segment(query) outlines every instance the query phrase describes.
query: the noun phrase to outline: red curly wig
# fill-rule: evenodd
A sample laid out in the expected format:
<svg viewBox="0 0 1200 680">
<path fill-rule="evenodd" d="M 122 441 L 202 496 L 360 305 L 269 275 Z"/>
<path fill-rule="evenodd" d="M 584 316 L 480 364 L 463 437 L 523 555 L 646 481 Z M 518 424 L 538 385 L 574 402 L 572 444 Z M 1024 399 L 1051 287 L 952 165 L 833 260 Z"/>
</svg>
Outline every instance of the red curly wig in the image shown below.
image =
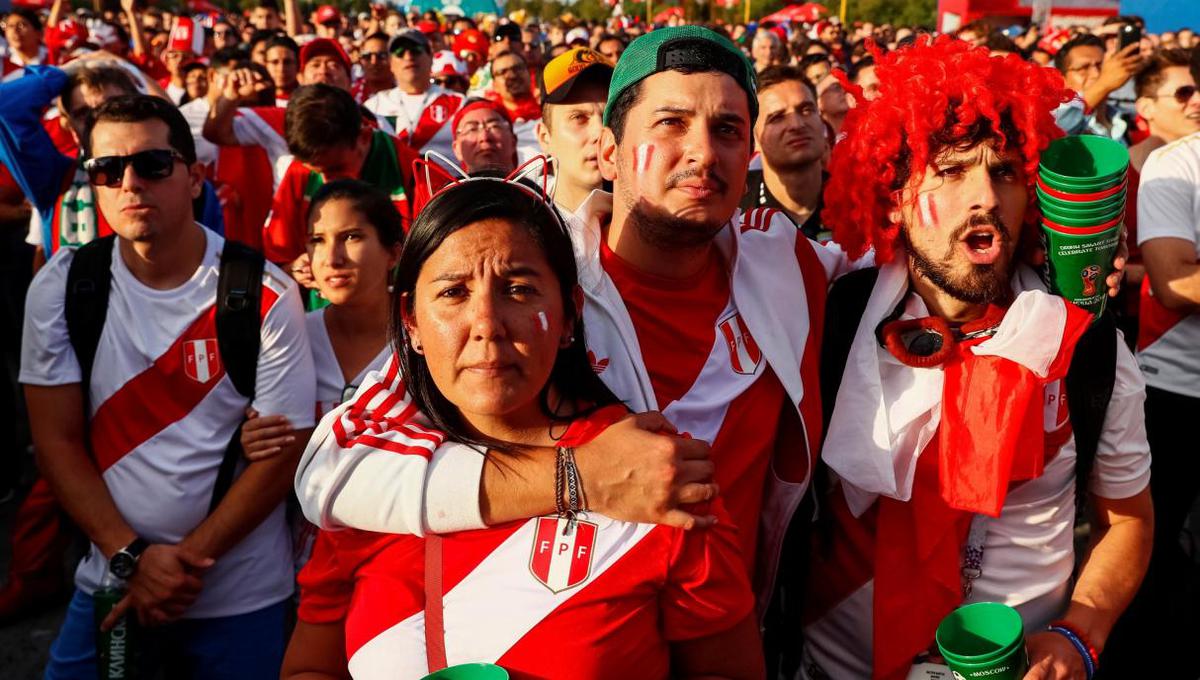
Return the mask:
<svg viewBox="0 0 1200 680">
<path fill-rule="evenodd" d="M 901 227 L 889 219 L 897 192 L 910 177 L 921 177 L 937 152 L 956 143 L 975 139 L 981 132 L 1020 153 L 1030 185 L 1031 208 L 1036 194 L 1032 188 L 1041 151 L 1062 134 L 1053 117 L 1053 109 L 1073 96 L 1058 71 L 1021 60 L 1018 56 L 991 57 L 986 48 L 978 48 L 946 35 L 933 40 L 924 37 L 912 46 L 883 55 L 872 45 L 881 92 L 876 100 L 867 103 L 858 88 L 848 83 L 843 74 L 837 73 L 849 93 L 855 94 L 857 105 L 847 113 L 843 129 L 845 137 L 832 152 L 822 218 L 832 228 L 834 239 L 854 258 L 874 247 L 878 263 L 890 262 Z M 1027 211 L 1027 220 L 1037 219 L 1033 211 Z"/>
</svg>

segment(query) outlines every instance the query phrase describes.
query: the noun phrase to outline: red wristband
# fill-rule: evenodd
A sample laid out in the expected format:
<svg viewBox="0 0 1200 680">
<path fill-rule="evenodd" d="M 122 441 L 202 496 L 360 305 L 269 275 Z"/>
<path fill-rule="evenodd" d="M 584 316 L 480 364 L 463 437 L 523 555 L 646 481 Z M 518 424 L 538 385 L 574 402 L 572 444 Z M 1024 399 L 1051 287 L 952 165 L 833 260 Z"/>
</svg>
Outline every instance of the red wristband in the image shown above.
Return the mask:
<svg viewBox="0 0 1200 680">
<path fill-rule="evenodd" d="M 1096 667 L 1099 667 L 1098 653 L 1094 647 L 1081 632 L 1078 627 L 1064 620 L 1058 620 L 1050 623 L 1050 627 L 1059 627 L 1067 630 L 1074 634 L 1085 646 L 1089 655 Z"/>
</svg>

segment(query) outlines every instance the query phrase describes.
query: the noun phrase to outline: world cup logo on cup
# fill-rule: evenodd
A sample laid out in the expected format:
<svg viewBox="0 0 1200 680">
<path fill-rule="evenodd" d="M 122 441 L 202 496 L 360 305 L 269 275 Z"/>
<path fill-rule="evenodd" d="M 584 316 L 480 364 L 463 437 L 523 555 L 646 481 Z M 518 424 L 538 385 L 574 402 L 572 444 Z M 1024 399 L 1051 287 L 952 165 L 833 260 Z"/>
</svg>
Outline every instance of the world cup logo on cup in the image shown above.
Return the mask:
<svg viewBox="0 0 1200 680">
<path fill-rule="evenodd" d="M 1080 273 L 1083 283 L 1082 297 L 1090 297 L 1096 294 L 1097 290 L 1097 285 L 1101 272 L 1100 266 L 1093 264 L 1083 268 Z"/>
</svg>

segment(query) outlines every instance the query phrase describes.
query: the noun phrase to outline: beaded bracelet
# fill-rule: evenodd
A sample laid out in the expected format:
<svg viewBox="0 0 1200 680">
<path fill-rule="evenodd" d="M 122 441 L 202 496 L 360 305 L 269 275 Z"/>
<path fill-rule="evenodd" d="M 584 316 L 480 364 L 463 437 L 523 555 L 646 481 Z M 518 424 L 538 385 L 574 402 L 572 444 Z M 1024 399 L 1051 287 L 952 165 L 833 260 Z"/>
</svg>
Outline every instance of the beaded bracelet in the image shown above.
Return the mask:
<svg viewBox="0 0 1200 680">
<path fill-rule="evenodd" d="M 1048 630 L 1059 634 L 1067 638 L 1080 655 L 1084 662 L 1087 680 L 1092 680 L 1098 666 L 1098 656 L 1095 650 L 1088 644 L 1084 640 L 1074 627 L 1063 621 L 1055 621 L 1049 626 Z"/>
<path fill-rule="evenodd" d="M 574 458 L 574 449 L 570 447 L 559 447 L 556 452 L 556 473 L 555 477 L 556 509 L 559 516 L 564 516 L 569 520 L 564 533 L 569 535 L 573 530 L 579 514 L 587 511 L 586 502 L 583 498 L 582 491 L 582 482 Z"/>
</svg>

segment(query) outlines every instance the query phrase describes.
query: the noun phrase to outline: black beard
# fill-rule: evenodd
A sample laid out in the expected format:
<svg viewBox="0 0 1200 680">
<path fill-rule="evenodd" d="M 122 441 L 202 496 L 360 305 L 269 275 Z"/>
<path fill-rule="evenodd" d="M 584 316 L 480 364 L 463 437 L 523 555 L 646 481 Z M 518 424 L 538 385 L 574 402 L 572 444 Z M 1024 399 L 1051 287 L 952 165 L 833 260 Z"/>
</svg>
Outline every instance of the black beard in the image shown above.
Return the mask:
<svg viewBox="0 0 1200 680">
<path fill-rule="evenodd" d="M 640 199 L 631 209 L 628 219 L 639 235 L 646 243 L 659 250 L 668 251 L 693 249 L 707 245 L 724 226 L 725 222 L 718 223 L 700 222 L 675 215 L 662 208 Z"/>
<path fill-rule="evenodd" d="M 643 199 L 633 202 L 630 195 L 625 192 L 626 200 L 631 203 L 629 219 L 641 238 L 651 246 L 666 251 L 692 249 L 707 245 L 724 226 L 732 215 L 727 216 L 718 222 L 701 221 L 687 218 L 683 213 L 672 213 L 661 207 L 651 204 Z M 728 189 L 728 183 L 720 176 L 711 171 L 707 172 L 697 169 L 690 169 L 668 176 L 665 188 L 671 189 L 687 179 L 704 176 L 716 185 L 719 193 L 723 195 Z"/>
<path fill-rule="evenodd" d="M 906 244 L 913 269 L 951 297 L 970 304 L 986 304 L 1003 301 L 1011 295 L 1011 271 L 1007 271 L 994 264 L 972 265 L 966 275 L 955 275 L 949 262 L 932 260 L 913 246 L 909 238 Z M 963 234 L 977 226 L 990 225 L 996 228 L 1000 239 L 1009 240 L 1010 232 L 997 215 L 987 214 L 972 216 L 950 235 L 951 248 L 956 247 Z"/>
</svg>

